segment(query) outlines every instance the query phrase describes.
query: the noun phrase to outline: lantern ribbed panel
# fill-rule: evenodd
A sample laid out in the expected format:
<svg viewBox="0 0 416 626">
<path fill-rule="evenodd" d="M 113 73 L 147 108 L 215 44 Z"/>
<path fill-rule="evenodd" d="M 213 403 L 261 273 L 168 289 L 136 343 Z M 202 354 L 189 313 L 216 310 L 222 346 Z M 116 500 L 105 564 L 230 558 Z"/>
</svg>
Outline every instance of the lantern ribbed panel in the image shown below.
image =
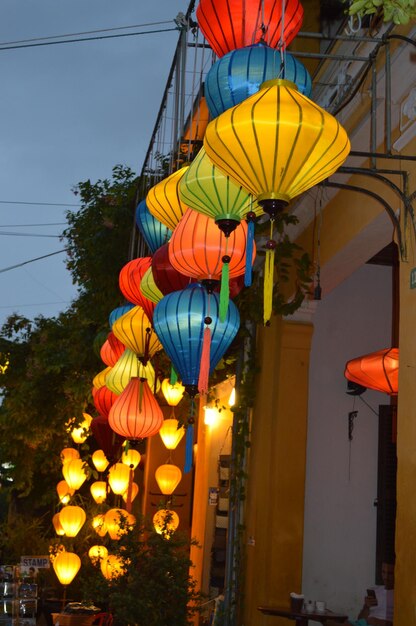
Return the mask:
<svg viewBox="0 0 416 626">
<path fill-rule="evenodd" d="M 95 406 L 100 415 L 107 419 L 111 407 L 117 398 L 118 396 L 104 385 L 98 389 L 94 395 L 93 400 Z"/>
<path fill-rule="evenodd" d="M 155 435 L 159 430 L 163 422 L 163 414 L 160 407 L 151 391 L 147 381 L 142 381 L 137 378 L 132 378 L 129 384 L 114 404 L 110 411 L 109 418 L 109 425 L 118 434 L 128 439 L 140 439 Z"/>
<path fill-rule="evenodd" d="M 105 383 L 106 377 L 111 370 L 111 366 L 107 366 L 107 367 L 99 372 L 93 379 L 93 385 L 95 389 L 100 389 L 103 385 L 104 387 Z"/>
<path fill-rule="evenodd" d="M 204 287 L 198 284 L 193 284 L 184 290 L 167 295 L 156 306 L 154 317 L 154 327 L 159 338 L 181 379 L 184 385 L 197 385 L 199 376 L 203 336 L 205 326 L 204 319 L 208 314 L 212 319 L 211 330 L 210 372 L 213 370 L 230 345 L 236 334 L 239 327 L 240 319 L 238 311 L 234 303 L 230 302 L 224 323 L 219 321 L 219 296 L 213 292 L 209 297 Z"/>
<path fill-rule="evenodd" d="M 279 77 L 295 83 L 300 93 L 310 97 L 312 86 L 311 78 L 304 65 L 289 53 L 285 52 L 283 64 L 280 51 L 260 44 L 235 50 L 225 55 L 212 66 L 205 78 L 205 95 L 212 118 L 216 117 L 228 109 L 240 103 L 252 95 L 259 91 L 261 83 Z"/>
<path fill-rule="evenodd" d="M 179 184 L 187 169 L 187 165 L 161 181 L 149 190 L 146 198 L 146 202 L 149 210 L 153 216 L 173 231 L 174 229 L 187 208 L 185 204 L 181 201 L 179 193 Z"/>
<path fill-rule="evenodd" d="M 260 91 L 235 107 L 226 111 L 208 125 L 204 140 L 204 146 L 210 159 L 226 173 L 250 192 L 257 200 L 276 199 L 287 202 L 331 175 L 340 167 L 348 155 L 350 148 L 347 133 L 335 118 L 306 97 L 298 92 L 292 83 L 278 80 L 265 83 Z"/>
<path fill-rule="evenodd" d="M 109 322 L 110 328 L 111 328 L 116 320 L 123 315 L 129 311 L 134 308 L 134 304 L 128 303 L 124 305 L 119 307 L 118 307 L 111 312 L 109 316 Z"/>
<path fill-rule="evenodd" d="M 150 322 L 144 311 L 141 307 L 136 306 L 114 322 L 113 327 L 113 331 L 116 337 L 127 347 L 141 357 L 145 356 L 146 344 L 147 346 L 146 338 L 149 336 L 147 357 L 150 358 L 158 351 L 163 348 L 157 338 L 156 334 L 152 331 Z"/>
<path fill-rule="evenodd" d="M 274 0 L 222 0 L 200 0 L 196 13 L 197 20 L 202 32 L 219 58 L 234 49 L 241 48 L 257 43 L 264 37 L 265 42 L 273 48 L 277 48 L 282 40 L 284 46 L 288 45 L 300 30 L 303 18 L 303 8 L 298 0 L 286 0 L 284 7 L 284 18 L 282 14 L 283 2 Z M 262 23 L 266 30 L 263 36 Z M 282 26 L 284 31 L 282 36 Z"/>
<path fill-rule="evenodd" d="M 347 362 L 344 375 L 347 379 L 370 389 L 376 390 L 393 396 L 397 395 L 398 391 L 399 355 L 399 348 L 388 348 L 353 359 Z"/>
<path fill-rule="evenodd" d="M 123 354 L 107 375 L 106 378 L 106 386 L 113 392 L 118 395 L 122 393 L 130 381 L 132 377 L 137 377 L 139 370 L 139 362 L 135 353 L 127 348 Z"/>
<path fill-rule="evenodd" d="M 181 196 L 189 207 L 215 220 L 224 219 L 230 219 L 239 221 L 246 217 L 248 211 L 254 211 L 257 215 L 261 215 L 263 211 L 261 207 L 252 201 L 252 196 L 240 186 L 236 184 L 217 167 L 212 162 L 206 154 L 204 148 L 202 148 L 181 181 L 180 188 Z"/>
<path fill-rule="evenodd" d="M 100 353 L 101 358 L 106 365 L 112 368 L 125 350 L 125 346 L 116 338 L 112 332 L 110 332 L 106 340 L 101 348 Z"/>
<path fill-rule="evenodd" d="M 140 289 L 141 280 L 145 272 L 150 268 L 152 261 L 151 257 L 140 258 L 134 259 L 126 264 L 121 270 L 119 274 L 119 286 L 120 290 L 126 299 L 131 302 L 142 307 L 150 321 L 153 316 L 154 306 L 155 306 L 153 302 L 144 297 Z"/>
<path fill-rule="evenodd" d="M 78 555 L 71 552 L 63 551 L 56 556 L 53 562 L 53 567 L 59 581 L 63 585 L 69 585 L 73 581 L 81 566 L 81 561 Z"/>
<path fill-rule="evenodd" d="M 159 290 L 165 295 L 172 292 L 181 290 L 188 286 L 190 281 L 189 277 L 177 271 L 172 265 L 169 258 L 169 244 L 165 244 L 154 254 L 152 262 L 152 268 L 153 278 Z"/>
<path fill-rule="evenodd" d="M 86 513 L 81 507 L 77 506 L 72 506 L 68 505 L 63 507 L 59 514 L 60 522 L 65 532 L 66 536 L 71 537 L 75 537 L 78 533 L 82 527 L 86 520 Z"/>
<path fill-rule="evenodd" d="M 153 276 L 152 267 L 149 267 L 145 273 L 141 281 L 140 285 L 140 289 L 143 295 L 151 301 L 156 305 L 163 296 L 163 293 L 159 289 L 156 284 Z"/>
<path fill-rule="evenodd" d="M 148 209 L 145 200 L 142 200 L 138 205 L 136 211 L 136 223 L 148 246 L 152 254 L 162 245 L 164 245 L 170 238 L 172 231 L 153 216 Z"/>
<path fill-rule="evenodd" d="M 169 258 L 171 263 L 176 270 L 197 280 L 208 279 L 220 280 L 222 271 L 224 255 L 229 255 L 230 259 L 229 266 L 229 276 L 233 277 L 244 274 L 246 261 L 247 227 L 246 222 L 241 222 L 226 239 L 222 231 L 218 228 L 213 219 L 189 208 L 176 228 L 169 243 Z M 255 247 L 253 243 L 253 262 L 255 257 Z"/>
</svg>

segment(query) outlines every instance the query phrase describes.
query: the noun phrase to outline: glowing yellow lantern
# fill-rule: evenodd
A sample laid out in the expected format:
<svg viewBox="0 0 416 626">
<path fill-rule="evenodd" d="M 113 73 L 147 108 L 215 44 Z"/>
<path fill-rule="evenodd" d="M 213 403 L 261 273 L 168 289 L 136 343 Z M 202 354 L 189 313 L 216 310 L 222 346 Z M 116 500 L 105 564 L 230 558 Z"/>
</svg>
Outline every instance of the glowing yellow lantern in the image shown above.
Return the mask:
<svg viewBox="0 0 416 626">
<path fill-rule="evenodd" d="M 87 474 L 85 470 L 84 462 L 80 459 L 74 459 L 64 464 L 62 472 L 65 479 L 70 488 L 76 490 L 80 488 L 87 478 Z"/>
<path fill-rule="evenodd" d="M 111 370 L 112 368 L 108 366 L 97 374 L 93 379 L 93 386 L 96 390 L 102 387 L 107 383 L 105 383 L 106 377 Z"/>
<path fill-rule="evenodd" d="M 181 440 L 185 433 L 185 429 L 182 425 L 179 429 L 178 427 L 179 423 L 176 418 L 168 418 L 170 419 L 165 419 L 159 432 L 160 437 L 161 437 L 164 444 L 167 449 L 172 450 L 176 448 Z"/>
<path fill-rule="evenodd" d="M 92 521 L 92 526 L 96 532 L 100 537 L 104 537 L 107 532 L 107 529 L 105 521 L 105 515 L 103 514 L 99 514 L 95 516 L 94 517 Z"/>
<path fill-rule="evenodd" d="M 151 214 L 158 220 L 170 229 L 174 230 L 180 219 L 188 208 L 181 199 L 179 192 L 179 184 L 189 166 L 185 166 L 178 170 L 152 187 L 149 191 L 146 197 L 146 204 Z"/>
<path fill-rule="evenodd" d="M 157 483 L 162 494 L 167 495 L 171 495 L 178 485 L 182 477 L 182 473 L 180 469 L 176 466 L 172 464 L 165 464 L 160 466 L 156 469 L 155 476 Z"/>
<path fill-rule="evenodd" d="M 130 476 L 130 468 L 123 463 L 116 463 L 109 469 L 108 476 L 108 481 L 111 488 L 114 493 L 118 495 L 123 494 L 127 490 L 129 482 Z"/>
<path fill-rule="evenodd" d="M 95 564 L 100 561 L 107 558 L 108 554 L 108 550 L 105 546 L 101 545 L 93 545 L 89 550 L 88 554 L 93 564 Z"/>
<path fill-rule="evenodd" d="M 98 472 L 104 472 L 109 464 L 109 462 L 103 450 L 99 449 L 101 450 L 96 450 L 92 455 L 92 461 L 95 467 Z"/>
<path fill-rule="evenodd" d="M 122 393 L 132 377 L 138 377 L 139 362 L 136 354 L 127 347 L 116 363 L 110 370 L 106 377 L 106 386 L 114 393 L 118 395 Z"/>
<path fill-rule="evenodd" d="M 185 388 L 178 380 L 173 386 L 168 378 L 167 378 L 162 381 L 162 392 L 165 398 L 168 405 L 173 407 L 178 405 L 182 398 L 185 390 Z"/>
<path fill-rule="evenodd" d="M 64 536 L 65 532 L 60 521 L 60 513 L 57 513 L 53 516 L 52 521 L 55 531 L 58 536 Z"/>
<path fill-rule="evenodd" d="M 94 500 L 97 504 L 101 504 L 106 500 L 107 492 L 107 485 L 105 481 L 96 481 L 91 484 L 90 489 L 91 494 Z"/>
<path fill-rule="evenodd" d="M 163 298 L 163 293 L 159 289 L 156 284 L 153 277 L 152 267 L 149 267 L 146 271 L 141 280 L 140 285 L 140 290 L 144 296 L 152 302 L 156 304 Z"/>
<path fill-rule="evenodd" d="M 66 482 L 65 480 L 60 480 L 57 485 L 56 488 L 60 503 L 65 505 L 69 502 L 70 498 L 75 492 L 75 490 L 70 488 Z"/>
<path fill-rule="evenodd" d="M 136 306 L 117 319 L 113 324 L 112 330 L 114 334 L 125 346 L 131 350 L 146 363 L 156 352 L 163 348 L 157 337 L 156 333 L 152 329 L 152 325 L 141 306 Z"/>
<path fill-rule="evenodd" d="M 117 578 L 125 573 L 124 562 L 122 558 L 115 555 L 108 555 L 105 559 L 101 560 L 100 566 L 103 576 L 108 580 L 112 579 Z"/>
<path fill-rule="evenodd" d="M 80 458 L 79 451 L 74 448 L 65 448 L 61 450 L 60 456 L 61 460 L 63 465 L 64 465 L 70 461 L 75 460 Z"/>
<path fill-rule="evenodd" d="M 130 501 L 133 502 L 139 492 L 139 487 L 137 483 L 136 482 L 132 482 L 131 486 L 131 490 Z M 125 493 L 123 493 L 122 497 L 124 502 L 127 502 L 128 496 L 128 488 Z"/>
<path fill-rule="evenodd" d="M 53 568 L 61 584 L 66 586 L 72 582 L 79 570 L 81 565 L 81 561 L 77 554 L 65 551 L 59 553 L 53 561 Z"/>
<path fill-rule="evenodd" d="M 162 509 L 157 511 L 153 517 L 153 523 L 155 530 L 158 534 L 161 534 L 164 538 L 169 539 L 178 527 L 179 523 L 179 517 L 175 511 L 166 509 Z"/>
<path fill-rule="evenodd" d="M 113 508 L 106 512 L 105 517 L 105 523 L 108 532 L 112 540 L 117 540 L 130 529 L 134 525 L 136 521 L 134 516 L 123 509 Z"/>
<path fill-rule="evenodd" d="M 89 431 L 90 425 L 92 421 L 92 417 L 87 413 L 83 413 L 83 417 L 84 419 L 80 426 L 73 428 L 71 432 L 71 436 L 75 444 L 83 444 L 89 435 Z"/>
<path fill-rule="evenodd" d="M 129 448 L 128 450 L 123 451 L 121 459 L 122 463 L 126 465 L 132 469 L 136 469 L 140 462 L 141 456 L 139 452 L 133 448 Z"/>
<path fill-rule="evenodd" d="M 69 537 L 75 537 L 78 533 L 82 527 L 85 522 L 86 518 L 85 511 L 81 507 L 68 505 L 61 510 L 59 514 L 59 519 L 65 533 Z"/>
</svg>

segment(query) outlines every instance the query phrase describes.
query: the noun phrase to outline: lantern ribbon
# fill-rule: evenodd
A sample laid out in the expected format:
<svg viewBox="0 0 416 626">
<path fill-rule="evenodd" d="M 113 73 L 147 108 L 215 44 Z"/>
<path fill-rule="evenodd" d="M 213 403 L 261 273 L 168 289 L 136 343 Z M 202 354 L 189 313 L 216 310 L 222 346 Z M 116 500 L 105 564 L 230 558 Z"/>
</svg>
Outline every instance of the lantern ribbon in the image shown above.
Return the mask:
<svg viewBox="0 0 416 626">
<path fill-rule="evenodd" d="M 220 296 L 219 307 L 219 319 L 222 323 L 225 321 L 228 309 L 229 301 L 229 264 L 230 258 L 228 255 L 224 255 L 222 261 L 223 259 L 223 264 L 221 276 Z"/>
<path fill-rule="evenodd" d="M 178 379 L 178 375 L 173 365 L 174 364 L 171 364 L 170 377 L 170 383 L 173 387 L 175 385 Z"/>
<path fill-rule="evenodd" d="M 202 351 L 201 355 L 200 370 L 198 384 L 198 391 L 201 393 L 206 393 L 208 390 L 208 384 L 210 365 L 210 358 L 211 336 L 211 331 L 208 325 L 204 328 Z M 211 318 L 204 318 L 210 320 L 209 323 L 211 323 Z"/>
<path fill-rule="evenodd" d="M 250 287 L 252 283 L 252 264 L 253 250 L 255 227 L 255 213 L 251 211 L 247 214 L 247 218 L 246 218 L 248 226 L 247 239 L 246 258 L 244 279 L 244 283 L 245 287 Z"/>
</svg>

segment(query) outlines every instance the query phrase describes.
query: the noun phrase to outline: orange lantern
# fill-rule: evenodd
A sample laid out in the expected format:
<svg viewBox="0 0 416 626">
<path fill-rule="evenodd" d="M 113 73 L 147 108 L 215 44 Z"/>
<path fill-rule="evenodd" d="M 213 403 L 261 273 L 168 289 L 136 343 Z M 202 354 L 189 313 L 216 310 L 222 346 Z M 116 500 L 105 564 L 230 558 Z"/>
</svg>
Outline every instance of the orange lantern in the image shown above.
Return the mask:
<svg viewBox="0 0 416 626">
<path fill-rule="evenodd" d="M 99 414 L 105 418 L 107 418 L 112 405 L 114 403 L 118 396 L 109 389 L 104 385 L 97 390 L 93 397 L 94 404 Z M 111 369 L 112 368 L 108 368 L 108 374 Z"/>
<path fill-rule="evenodd" d="M 74 459 L 63 465 L 62 473 L 67 483 L 70 488 L 76 490 L 80 488 L 87 478 L 87 474 L 85 470 L 85 465 L 83 459 Z"/>
<path fill-rule="evenodd" d="M 58 536 L 64 536 L 65 532 L 60 521 L 60 513 L 57 513 L 53 515 L 52 521 L 55 531 Z"/>
<path fill-rule="evenodd" d="M 100 565 L 101 571 L 105 578 L 109 580 L 117 578 L 125 573 L 124 561 L 121 557 L 114 555 L 108 555 L 106 558 L 102 559 Z"/>
<path fill-rule="evenodd" d="M 136 378 L 132 378 L 130 382 L 124 391 L 115 402 L 110 411 L 109 418 L 109 425 L 116 433 L 128 439 L 136 440 L 154 435 L 159 431 L 163 421 L 163 414 L 160 407 L 150 389 L 147 381 Z"/>
<path fill-rule="evenodd" d="M 124 351 L 126 347 L 116 338 L 112 332 L 110 332 L 106 340 L 100 350 L 100 356 L 103 362 L 109 367 L 113 367 Z"/>
<path fill-rule="evenodd" d="M 370 389 L 376 390 L 394 396 L 398 395 L 399 348 L 388 348 L 353 359 L 347 362 L 344 375 L 349 380 Z"/>
<path fill-rule="evenodd" d="M 75 537 L 78 533 L 84 524 L 86 519 L 86 515 L 84 510 L 80 506 L 75 506 L 67 505 L 60 511 L 59 515 L 59 519 L 66 536 L 71 537 Z"/>
<path fill-rule="evenodd" d="M 185 166 L 175 172 L 152 187 L 149 191 L 146 198 L 146 204 L 151 214 L 163 224 L 172 230 L 174 230 L 182 216 L 188 208 L 182 201 L 179 192 L 179 184 L 189 166 Z"/>
<path fill-rule="evenodd" d="M 157 483 L 162 494 L 167 495 L 171 495 L 178 485 L 182 477 L 182 473 L 180 469 L 176 466 L 172 464 L 165 464 L 160 466 L 156 469 L 155 476 Z"/>
<path fill-rule="evenodd" d="M 168 418 L 170 419 L 165 419 L 159 432 L 159 434 L 166 448 L 170 450 L 175 450 L 185 433 L 185 429 L 182 425 L 179 429 L 178 427 L 179 423 L 176 418 Z"/>
<path fill-rule="evenodd" d="M 75 490 L 70 488 L 66 482 L 65 480 L 62 480 L 58 483 L 56 488 L 60 503 L 65 505 L 69 502 L 70 498 L 75 492 Z"/>
<path fill-rule="evenodd" d="M 108 555 L 108 550 L 105 546 L 101 545 L 93 545 L 89 550 L 88 554 L 93 564 L 96 564 L 102 560 L 106 559 Z"/>
<path fill-rule="evenodd" d="M 133 502 L 134 500 L 137 496 L 139 492 L 139 487 L 137 483 L 132 481 L 131 485 L 130 502 Z M 128 490 L 125 491 L 122 496 L 123 501 L 127 503 L 127 502 L 129 498 Z"/>
<path fill-rule="evenodd" d="M 61 460 L 63 464 L 65 464 L 72 460 L 79 459 L 80 457 L 79 452 L 74 448 L 65 448 L 61 451 L 60 456 Z"/>
<path fill-rule="evenodd" d="M 123 509 L 113 508 L 106 512 L 105 517 L 105 522 L 108 533 L 113 540 L 117 540 L 131 528 L 135 524 L 136 520 L 134 516 Z"/>
<path fill-rule="evenodd" d="M 105 481 L 96 481 L 91 484 L 90 489 L 91 494 L 94 500 L 97 504 L 101 504 L 106 500 L 107 492 L 107 485 Z"/>
<path fill-rule="evenodd" d="M 111 488 L 113 492 L 117 495 L 121 495 L 127 490 L 129 482 L 130 476 L 130 468 L 123 463 L 117 463 L 110 467 L 108 474 L 108 481 Z"/>
<path fill-rule="evenodd" d="M 79 570 L 81 565 L 81 561 L 77 554 L 71 552 L 63 551 L 57 555 L 53 562 L 53 568 L 61 584 L 66 586 L 72 582 Z"/>
<path fill-rule="evenodd" d="M 151 323 L 141 306 L 136 306 L 120 317 L 113 323 L 113 331 L 115 335 L 124 345 L 137 354 L 140 360 L 145 363 L 158 351 L 162 349 L 160 342 L 151 327 Z"/>
<path fill-rule="evenodd" d="M 103 450 L 100 449 L 95 451 L 92 455 L 92 461 L 95 467 L 98 472 L 104 472 L 109 464 L 109 462 Z"/>
<path fill-rule="evenodd" d="M 153 517 L 153 523 L 155 530 L 158 534 L 161 534 L 164 538 L 169 539 L 175 531 L 179 525 L 179 517 L 175 511 L 167 509 L 161 509 L 157 511 Z"/>
<path fill-rule="evenodd" d="M 139 464 L 141 459 L 141 455 L 137 450 L 133 448 L 129 448 L 128 450 L 124 450 L 122 454 L 121 462 L 127 466 L 132 469 L 136 469 Z"/>
<path fill-rule="evenodd" d="M 167 378 L 162 381 L 162 392 L 169 406 L 174 407 L 178 405 L 182 398 L 185 391 L 185 387 L 178 381 L 174 384 L 171 384 L 170 380 L 171 379 Z"/>
<path fill-rule="evenodd" d="M 155 306 L 154 302 L 143 295 L 140 287 L 142 279 L 147 270 L 151 267 L 152 259 L 151 257 L 143 257 L 141 258 L 134 259 L 126 264 L 121 270 L 119 276 L 119 284 L 120 290 L 127 300 L 132 303 L 141 306 L 150 320 L 152 320 Z"/>
<path fill-rule="evenodd" d="M 92 522 L 92 526 L 97 533 L 100 537 L 104 537 L 107 532 L 107 529 L 105 521 L 105 515 L 103 514 L 98 514 L 93 518 Z"/>
</svg>

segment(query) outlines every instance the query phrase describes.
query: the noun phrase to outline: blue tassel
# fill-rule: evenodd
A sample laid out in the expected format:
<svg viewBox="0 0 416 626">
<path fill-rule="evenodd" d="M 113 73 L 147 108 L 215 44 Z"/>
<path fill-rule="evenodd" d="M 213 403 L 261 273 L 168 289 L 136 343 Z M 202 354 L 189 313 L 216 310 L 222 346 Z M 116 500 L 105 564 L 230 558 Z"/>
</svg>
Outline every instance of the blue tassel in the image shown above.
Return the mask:
<svg viewBox="0 0 416 626">
<path fill-rule="evenodd" d="M 253 247 L 255 227 L 255 223 L 254 219 L 248 219 L 247 247 L 246 250 L 246 262 L 245 269 L 244 284 L 246 287 L 250 287 L 252 283 L 252 263 Z"/>
<path fill-rule="evenodd" d="M 188 473 L 192 470 L 193 460 L 193 446 L 194 432 L 194 428 L 193 424 L 188 424 L 186 430 L 185 453 L 185 460 L 184 473 Z"/>
</svg>

